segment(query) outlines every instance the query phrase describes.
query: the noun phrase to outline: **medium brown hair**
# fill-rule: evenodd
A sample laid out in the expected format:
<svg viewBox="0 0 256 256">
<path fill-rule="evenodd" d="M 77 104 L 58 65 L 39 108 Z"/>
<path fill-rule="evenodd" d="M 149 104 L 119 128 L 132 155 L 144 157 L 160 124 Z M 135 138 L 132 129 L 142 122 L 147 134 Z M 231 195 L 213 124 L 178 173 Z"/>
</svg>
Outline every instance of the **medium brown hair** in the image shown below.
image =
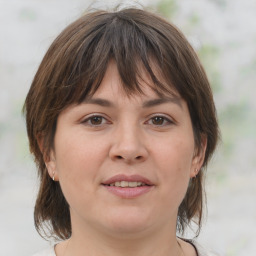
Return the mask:
<svg viewBox="0 0 256 256">
<path fill-rule="evenodd" d="M 140 83 L 142 66 L 153 82 L 152 89 L 160 95 L 177 92 L 187 103 L 194 131 L 195 144 L 198 150 L 201 150 L 202 134 L 207 138 L 207 145 L 203 167 L 205 167 L 216 146 L 218 138 L 218 127 L 212 93 L 207 77 L 195 52 L 183 35 L 176 27 L 155 14 L 141 9 L 130 8 L 117 11 L 94 11 L 86 14 L 71 24 L 57 37 L 48 50 L 41 63 L 30 88 L 24 106 L 30 149 L 35 158 L 40 178 L 40 186 L 34 213 L 35 225 L 39 233 L 48 227 L 44 234 L 64 239 L 70 237 L 72 232 L 70 218 L 69 206 L 64 197 L 59 182 L 52 181 L 47 171 L 44 160 L 48 157 L 49 151 L 54 147 L 53 143 L 58 115 L 71 104 L 80 104 L 86 97 L 91 97 L 99 87 L 103 78 L 110 60 L 115 60 L 124 89 L 128 95 L 135 93 L 143 93 Z M 204 189 L 203 180 L 203 170 L 201 170 L 196 179 L 190 182 L 186 195 L 179 208 L 177 226 L 177 230 L 182 232 L 193 219 L 197 221 L 199 232 L 201 225 Z M 41 151 L 38 142 L 43 137 L 43 146 Z"/>
</svg>

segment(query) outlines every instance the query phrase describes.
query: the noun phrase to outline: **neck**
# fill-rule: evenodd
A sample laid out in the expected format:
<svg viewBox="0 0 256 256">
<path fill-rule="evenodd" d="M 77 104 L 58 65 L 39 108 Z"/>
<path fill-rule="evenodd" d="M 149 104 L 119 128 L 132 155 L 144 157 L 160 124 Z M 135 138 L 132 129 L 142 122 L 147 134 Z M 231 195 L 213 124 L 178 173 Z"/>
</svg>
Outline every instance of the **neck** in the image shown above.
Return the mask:
<svg viewBox="0 0 256 256">
<path fill-rule="evenodd" d="M 167 223 L 163 227 L 156 229 L 137 232 L 130 234 L 115 233 L 99 232 L 98 233 L 96 228 L 89 225 L 82 229 L 80 225 L 76 230 L 75 225 L 72 227 L 73 233 L 71 238 L 60 246 L 59 253 L 57 249 L 57 256 L 80 256 L 88 255 L 99 256 L 103 255 L 110 256 L 129 256 L 127 255 L 140 256 L 156 255 L 161 256 L 178 256 L 182 255 L 181 249 L 176 238 L 176 223 Z"/>
</svg>

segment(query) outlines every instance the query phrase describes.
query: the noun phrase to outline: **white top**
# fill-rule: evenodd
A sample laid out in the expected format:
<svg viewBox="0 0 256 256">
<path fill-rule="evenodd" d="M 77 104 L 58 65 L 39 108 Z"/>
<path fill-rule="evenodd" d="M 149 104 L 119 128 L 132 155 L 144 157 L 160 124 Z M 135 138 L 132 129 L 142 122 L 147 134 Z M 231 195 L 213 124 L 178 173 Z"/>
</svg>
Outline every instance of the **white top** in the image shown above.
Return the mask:
<svg viewBox="0 0 256 256">
<path fill-rule="evenodd" d="M 197 252 L 198 256 L 220 256 L 220 255 L 212 251 L 207 250 L 204 248 L 199 244 L 195 241 L 191 241 L 189 242 L 193 245 Z"/>
<path fill-rule="evenodd" d="M 219 255 L 213 252 L 207 251 L 198 244 L 198 243 L 194 241 L 192 242 L 191 240 L 191 242 L 195 248 L 198 254 L 198 256 L 219 256 Z M 54 247 L 52 247 L 48 249 L 38 253 L 37 253 L 32 256 L 56 256 L 54 249 Z"/>
<path fill-rule="evenodd" d="M 48 249 L 37 253 L 32 256 L 56 256 L 54 249 L 54 247 L 52 247 Z"/>
</svg>

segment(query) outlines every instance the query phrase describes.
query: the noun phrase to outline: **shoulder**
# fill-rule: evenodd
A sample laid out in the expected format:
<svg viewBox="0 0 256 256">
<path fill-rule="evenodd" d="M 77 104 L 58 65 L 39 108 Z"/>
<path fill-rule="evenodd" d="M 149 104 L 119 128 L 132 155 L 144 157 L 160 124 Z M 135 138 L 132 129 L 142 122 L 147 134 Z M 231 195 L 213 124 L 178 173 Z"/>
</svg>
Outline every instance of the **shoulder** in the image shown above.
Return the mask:
<svg viewBox="0 0 256 256">
<path fill-rule="evenodd" d="M 37 253 L 32 256 L 56 256 L 54 249 L 54 247 L 52 247 L 48 249 Z"/>
</svg>

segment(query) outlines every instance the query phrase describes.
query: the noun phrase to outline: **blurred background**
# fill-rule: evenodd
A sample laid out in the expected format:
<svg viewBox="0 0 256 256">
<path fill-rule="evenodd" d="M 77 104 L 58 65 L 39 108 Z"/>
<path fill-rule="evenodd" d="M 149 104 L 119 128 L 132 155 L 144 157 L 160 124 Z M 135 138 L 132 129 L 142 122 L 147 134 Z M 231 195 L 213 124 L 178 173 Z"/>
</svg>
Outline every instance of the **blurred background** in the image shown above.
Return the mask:
<svg viewBox="0 0 256 256">
<path fill-rule="evenodd" d="M 170 20 L 182 30 L 198 53 L 209 77 L 213 89 L 222 135 L 222 141 L 207 171 L 208 217 L 198 240 L 207 247 L 215 250 L 224 256 L 242 256 L 255 255 L 256 251 L 256 172 L 256 44 L 256 0 L 146 0 L 144 1 L 122 1 L 123 5 L 148 6 Z M 80 16 L 84 10 L 93 3 L 92 7 L 111 8 L 121 1 L 104 1 L 104 5 L 100 1 L 78 0 L 0 0 L 0 245 L 1 255 L 10 256 L 20 256 L 31 255 L 35 252 L 44 248 L 49 244 L 36 233 L 33 224 L 33 206 L 37 191 L 37 183 L 36 170 L 32 158 L 29 153 L 24 120 L 21 111 L 25 97 L 31 82 L 41 60 L 50 44 L 59 33 L 71 22 Z"/>
</svg>

